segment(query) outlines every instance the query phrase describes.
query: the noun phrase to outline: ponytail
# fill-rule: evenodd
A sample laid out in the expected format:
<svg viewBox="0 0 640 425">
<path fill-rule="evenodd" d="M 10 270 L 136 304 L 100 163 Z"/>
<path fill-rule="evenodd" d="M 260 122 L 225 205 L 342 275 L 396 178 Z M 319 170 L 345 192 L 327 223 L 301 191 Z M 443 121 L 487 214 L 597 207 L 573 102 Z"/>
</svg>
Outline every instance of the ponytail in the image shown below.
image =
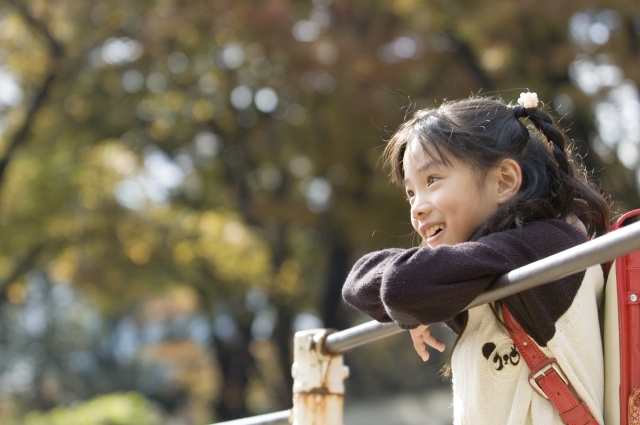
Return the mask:
<svg viewBox="0 0 640 425">
<path fill-rule="evenodd" d="M 516 118 L 523 117 L 527 117 L 549 142 L 552 146 L 552 153 L 559 167 L 559 170 L 565 174 L 569 178 L 573 178 L 574 174 L 570 165 L 570 161 L 565 150 L 565 145 L 566 139 L 564 133 L 559 130 L 554 124 L 549 114 L 542 110 L 537 108 L 531 108 L 527 109 L 520 105 L 517 105 L 513 107 Z"/>
<path fill-rule="evenodd" d="M 512 106 L 516 120 L 524 127 L 520 118 L 528 118 L 538 132 L 548 141 L 549 149 L 530 149 L 529 155 L 536 156 L 531 150 L 537 150 L 539 156 L 544 156 L 544 152 L 550 152 L 553 159 L 547 158 L 548 181 L 547 205 L 543 202 L 537 202 L 536 210 L 544 216 L 555 215 L 550 217 L 564 219 L 571 215 L 575 215 L 585 226 L 590 236 L 600 235 L 606 230 L 610 221 L 610 204 L 602 195 L 598 189 L 589 179 L 584 168 L 573 159 L 571 144 L 565 135 L 554 122 L 551 116 L 545 111 L 539 108 L 526 108 L 520 105 Z M 510 209 L 515 209 L 523 205 L 518 199 L 524 196 L 516 196 Z M 536 162 L 531 158 L 523 157 L 519 162 L 523 168 L 527 162 Z M 532 136 L 532 142 L 539 146 L 543 144 Z M 525 218 L 521 213 L 520 222 Z M 512 221 L 518 224 L 518 219 Z M 490 229 L 485 229 L 484 234 Z M 531 198 L 527 203 L 531 204 Z M 530 208 L 525 207 L 524 211 Z"/>
</svg>

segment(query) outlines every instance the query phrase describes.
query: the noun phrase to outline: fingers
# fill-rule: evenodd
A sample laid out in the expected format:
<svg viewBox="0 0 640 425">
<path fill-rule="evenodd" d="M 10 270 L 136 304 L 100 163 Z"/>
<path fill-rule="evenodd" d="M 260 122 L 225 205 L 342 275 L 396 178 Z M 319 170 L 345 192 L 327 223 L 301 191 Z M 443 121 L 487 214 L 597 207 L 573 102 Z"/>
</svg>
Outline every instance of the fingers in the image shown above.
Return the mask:
<svg viewBox="0 0 640 425">
<path fill-rule="evenodd" d="M 423 361 L 427 361 L 429 358 L 429 353 L 426 347 L 428 345 L 441 352 L 445 350 L 445 344 L 433 336 L 428 326 L 424 325 L 421 325 L 416 328 L 410 330 L 410 334 L 413 342 L 414 348 Z"/>
<path fill-rule="evenodd" d="M 412 337 L 421 335 L 424 331 L 429 329 L 430 328 L 426 325 L 420 325 L 415 328 L 409 330 L 410 333 Z"/>
<path fill-rule="evenodd" d="M 413 340 L 414 349 L 416 350 L 417 354 L 421 357 L 423 361 L 427 361 L 429 358 L 429 354 L 423 341 L 420 338 L 419 342 L 418 340 Z"/>
<path fill-rule="evenodd" d="M 424 332 L 423 333 L 423 337 L 424 343 L 428 345 L 441 352 L 443 352 L 445 348 L 445 344 L 442 341 L 438 340 L 428 329 Z"/>
<path fill-rule="evenodd" d="M 411 336 L 414 348 L 419 356 L 421 357 L 423 361 L 427 361 L 429 357 L 429 354 L 425 346 L 423 335 L 424 331 L 428 329 L 428 327 L 424 325 L 421 325 L 409 331 Z"/>
</svg>

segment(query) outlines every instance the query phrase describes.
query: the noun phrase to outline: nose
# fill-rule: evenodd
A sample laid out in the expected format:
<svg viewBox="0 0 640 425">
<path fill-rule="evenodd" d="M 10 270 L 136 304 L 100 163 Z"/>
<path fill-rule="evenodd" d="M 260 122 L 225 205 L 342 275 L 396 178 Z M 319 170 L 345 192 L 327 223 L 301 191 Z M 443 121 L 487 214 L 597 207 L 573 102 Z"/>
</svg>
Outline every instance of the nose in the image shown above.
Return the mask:
<svg viewBox="0 0 640 425">
<path fill-rule="evenodd" d="M 416 197 L 413 204 L 411 205 L 410 212 L 412 218 L 418 220 L 424 217 L 428 213 L 429 209 L 429 205 L 424 198 L 416 195 Z"/>
</svg>

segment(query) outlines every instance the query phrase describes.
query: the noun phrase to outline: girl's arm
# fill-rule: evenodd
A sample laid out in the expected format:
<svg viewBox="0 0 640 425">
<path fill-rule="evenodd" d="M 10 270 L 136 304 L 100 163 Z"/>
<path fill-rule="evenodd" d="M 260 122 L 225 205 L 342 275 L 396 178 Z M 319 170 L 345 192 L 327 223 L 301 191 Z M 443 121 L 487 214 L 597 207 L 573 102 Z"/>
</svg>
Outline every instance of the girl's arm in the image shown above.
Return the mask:
<svg viewBox="0 0 640 425">
<path fill-rule="evenodd" d="M 522 228 L 492 234 L 477 241 L 434 248 L 390 249 L 367 254 L 355 264 L 343 288 L 343 294 L 347 302 L 379 321 L 394 321 L 404 328 L 414 328 L 419 325 L 451 320 L 482 292 L 497 277 L 509 271 L 576 245 L 585 241 L 584 237 L 569 225 L 557 220 L 543 220 L 527 224 Z M 554 285 L 547 285 L 538 291 L 557 293 Z M 527 291 L 521 296 L 536 296 L 535 292 Z M 507 306 L 511 307 L 512 301 L 507 298 Z M 523 307 L 523 312 L 515 316 L 527 315 Z"/>
<path fill-rule="evenodd" d="M 467 243 L 454 246 L 443 246 L 436 248 L 388 249 L 367 254 L 357 261 L 347 278 L 343 290 L 343 297 L 351 305 L 380 322 L 394 321 L 403 328 L 408 329 L 414 328 L 420 324 L 428 324 L 452 319 L 491 283 L 495 276 L 515 268 L 512 262 L 489 247 L 478 243 Z"/>
<path fill-rule="evenodd" d="M 348 276 L 342 291 L 343 296 L 346 302 L 380 322 L 391 322 L 392 320 L 385 309 L 380 298 L 380 289 L 382 281 L 382 273 L 391 259 L 396 255 L 405 250 L 393 248 L 375 252 L 365 255 L 356 262 Z"/>
<path fill-rule="evenodd" d="M 515 263 L 502 252 L 490 244 L 478 242 L 469 242 L 452 246 L 440 246 L 434 249 L 428 248 L 416 248 L 407 250 L 391 259 L 382 272 L 381 300 L 391 318 L 404 328 L 411 328 L 421 324 L 450 321 L 489 286 L 495 278 L 517 267 Z"/>
</svg>

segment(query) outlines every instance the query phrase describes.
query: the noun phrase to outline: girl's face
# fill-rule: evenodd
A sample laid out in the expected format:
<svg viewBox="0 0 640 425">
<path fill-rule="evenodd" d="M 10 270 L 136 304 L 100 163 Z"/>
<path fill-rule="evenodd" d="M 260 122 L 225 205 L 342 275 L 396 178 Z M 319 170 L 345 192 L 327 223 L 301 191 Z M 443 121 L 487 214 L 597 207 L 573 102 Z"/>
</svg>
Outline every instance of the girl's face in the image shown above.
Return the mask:
<svg viewBox="0 0 640 425">
<path fill-rule="evenodd" d="M 489 217 L 497 211 L 499 205 L 498 182 L 494 172 L 489 171 L 482 182 L 471 166 L 451 157 L 449 165 L 427 154 L 418 141 L 414 140 L 408 143 L 403 159 L 404 184 L 411 207 L 411 222 L 428 246 L 452 245 L 467 241 L 478 227 Z"/>
</svg>

